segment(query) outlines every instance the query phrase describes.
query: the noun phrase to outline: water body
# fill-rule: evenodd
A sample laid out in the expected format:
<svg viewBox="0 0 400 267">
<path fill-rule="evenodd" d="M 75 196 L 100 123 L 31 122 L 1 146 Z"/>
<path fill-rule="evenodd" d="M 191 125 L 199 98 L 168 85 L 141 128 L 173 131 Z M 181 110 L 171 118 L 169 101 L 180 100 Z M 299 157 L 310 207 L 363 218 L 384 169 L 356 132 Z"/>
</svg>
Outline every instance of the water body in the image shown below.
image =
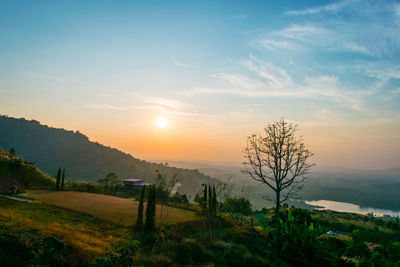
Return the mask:
<svg viewBox="0 0 400 267">
<path fill-rule="evenodd" d="M 305 201 L 306 204 L 314 206 L 317 206 L 316 210 L 330 210 L 340 212 L 356 213 L 357 214 L 367 215 L 369 213 L 373 213 L 374 216 L 381 217 L 385 215 L 389 215 L 395 217 L 400 217 L 400 212 L 396 212 L 391 210 L 378 209 L 372 208 L 363 208 L 357 205 L 349 203 L 333 201 L 323 200 L 317 200 L 315 201 Z"/>
</svg>

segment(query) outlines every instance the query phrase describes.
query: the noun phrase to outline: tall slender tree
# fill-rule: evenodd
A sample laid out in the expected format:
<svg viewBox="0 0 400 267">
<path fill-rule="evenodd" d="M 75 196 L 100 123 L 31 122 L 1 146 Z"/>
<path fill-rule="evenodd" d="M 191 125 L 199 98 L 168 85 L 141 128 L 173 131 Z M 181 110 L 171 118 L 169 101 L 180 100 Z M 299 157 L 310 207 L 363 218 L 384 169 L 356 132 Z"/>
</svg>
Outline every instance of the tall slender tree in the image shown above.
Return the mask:
<svg viewBox="0 0 400 267">
<path fill-rule="evenodd" d="M 203 210 L 206 211 L 207 209 L 207 184 L 202 184 L 204 185 L 203 194 L 202 205 Z"/>
<path fill-rule="evenodd" d="M 212 189 L 210 183 L 208 186 L 208 209 L 209 215 L 212 215 Z"/>
<path fill-rule="evenodd" d="M 56 182 L 56 190 L 59 190 L 60 188 L 61 171 L 61 168 L 59 168 L 57 173 Z"/>
<path fill-rule="evenodd" d="M 156 192 L 154 184 L 150 189 L 149 192 L 148 201 L 146 209 L 146 216 L 145 227 L 146 231 L 154 231 L 155 227 L 156 204 Z"/>
<path fill-rule="evenodd" d="M 141 191 L 140 200 L 138 208 L 138 214 L 136 224 L 136 229 L 141 230 L 143 226 L 143 206 L 145 191 L 145 186 L 143 186 Z"/>
<path fill-rule="evenodd" d="M 61 186 L 61 190 L 64 190 L 65 174 L 65 168 L 64 168 L 62 173 Z"/>
<path fill-rule="evenodd" d="M 217 212 L 217 199 L 216 192 L 215 183 L 213 186 L 213 196 L 212 200 L 213 212 L 213 216 L 216 216 Z"/>
</svg>

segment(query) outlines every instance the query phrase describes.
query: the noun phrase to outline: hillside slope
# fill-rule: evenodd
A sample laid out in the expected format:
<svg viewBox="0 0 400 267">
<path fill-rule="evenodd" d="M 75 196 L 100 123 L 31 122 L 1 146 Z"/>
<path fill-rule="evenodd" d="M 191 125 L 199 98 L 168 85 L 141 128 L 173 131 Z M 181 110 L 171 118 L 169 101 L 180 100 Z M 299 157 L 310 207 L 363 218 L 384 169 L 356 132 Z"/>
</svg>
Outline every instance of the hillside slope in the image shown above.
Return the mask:
<svg viewBox="0 0 400 267">
<path fill-rule="evenodd" d="M 59 167 L 67 169 L 67 177 L 71 180 L 81 180 L 94 182 L 105 177 L 109 172 L 115 172 L 119 178 L 139 178 L 143 179 L 147 182 L 154 182 L 156 170 L 169 177 L 176 174 L 182 186 L 180 191 L 192 194 L 198 191 L 202 183 L 209 182 L 211 178 L 194 170 L 190 170 L 171 167 L 161 164 L 152 163 L 135 158 L 128 154 L 113 148 L 107 147 L 96 142 L 89 141 L 88 137 L 78 132 L 69 131 L 62 129 L 52 128 L 41 124 L 37 121 L 30 121 L 23 119 L 18 119 L 5 116 L 0 116 L 0 147 L 7 149 L 15 148 L 17 155 L 21 156 L 29 161 L 34 161 L 36 166 L 48 173 L 55 175 Z"/>
<path fill-rule="evenodd" d="M 32 163 L 25 160 L 21 158 L 11 155 L 6 151 L 0 148 L 0 192 L 7 192 L 11 186 L 18 186 L 19 190 L 26 188 L 48 188 L 54 185 L 54 178 L 51 177 L 44 173 L 33 165 Z"/>
</svg>

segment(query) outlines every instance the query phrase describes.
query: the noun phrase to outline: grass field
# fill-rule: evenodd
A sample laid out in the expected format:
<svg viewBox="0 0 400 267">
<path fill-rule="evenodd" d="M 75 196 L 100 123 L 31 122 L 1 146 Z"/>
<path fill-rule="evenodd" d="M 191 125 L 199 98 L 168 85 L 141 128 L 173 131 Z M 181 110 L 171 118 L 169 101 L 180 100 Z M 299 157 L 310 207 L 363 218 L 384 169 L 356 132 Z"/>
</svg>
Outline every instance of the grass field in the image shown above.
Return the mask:
<svg viewBox="0 0 400 267">
<path fill-rule="evenodd" d="M 128 226 L 133 225 L 136 221 L 138 205 L 139 203 L 130 199 L 123 198 L 106 195 L 81 192 L 64 191 L 28 190 L 27 192 L 30 197 L 40 202 L 54 205 L 75 210 L 81 212 L 86 213 L 111 222 Z M 162 221 L 166 223 L 175 223 L 199 219 L 194 212 L 182 209 L 170 207 L 164 207 L 163 212 Z M 160 221 L 161 207 L 158 204 L 156 214 L 158 224 Z"/>
<path fill-rule="evenodd" d="M 0 239 L 10 234 L 16 237 L 24 247 L 33 249 L 38 241 L 51 237 L 54 237 L 64 241 L 66 245 L 64 258 L 68 258 L 71 263 L 90 263 L 97 257 L 104 254 L 115 240 L 120 237 L 124 236 L 128 233 L 128 229 L 108 222 L 89 215 L 86 215 L 75 211 L 51 205 L 36 203 L 25 203 L 0 197 Z M 8 255 L 12 257 L 16 255 Z"/>
</svg>

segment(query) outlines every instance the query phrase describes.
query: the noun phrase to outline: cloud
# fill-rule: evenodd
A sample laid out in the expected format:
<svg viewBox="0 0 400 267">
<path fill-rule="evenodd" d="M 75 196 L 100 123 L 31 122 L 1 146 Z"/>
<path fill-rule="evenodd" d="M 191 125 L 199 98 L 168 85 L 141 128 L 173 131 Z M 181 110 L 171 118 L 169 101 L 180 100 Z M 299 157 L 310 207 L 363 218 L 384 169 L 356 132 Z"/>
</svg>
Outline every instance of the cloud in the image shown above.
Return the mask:
<svg viewBox="0 0 400 267">
<path fill-rule="evenodd" d="M 319 35 L 324 34 L 328 32 L 325 28 L 321 27 L 317 27 L 312 25 L 300 25 L 294 24 L 282 30 L 272 32 L 271 35 L 287 38 L 291 39 L 307 41 L 311 38 L 313 38 L 317 35 Z"/>
<path fill-rule="evenodd" d="M 246 64 L 247 68 L 251 70 L 263 78 L 267 80 L 268 85 L 273 88 L 283 88 L 288 87 L 292 84 L 292 80 L 289 74 L 284 70 L 270 63 L 261 61 L 252 54 L 250 54 L 250 60 L 248 60 Z"/>
<path fill-rule="evenodd" d="M 163 98 L 157 97 L 146 97 L 141 99 L 143 103 L 153 105 L 160 106 L 165 108 L 181 110 L 191 106 L 189 104 L 178 100 L 172 99 Z"/>
<path fill-rule="evenodd" d="M 98 104 L 90 103 L 86 103 L 88 104 L 84 104 L 83 107 L 91 109 L 106 110 L 110 110 L 121 111 L 128 110 L 134 108 L 134 106 L 119 106 L 107 104 L 103 104 L 99 103 Z"/>
<path fill-rule="evenodd" d="M 345 43 L 341 46 L 343 46 L 343 48 L 351 51 L 367 55 L 372 55 L 373 53 L 368 49 L 362 46 L 355 43 Z"/>
<path fill-rule="evenodd" d="M 232 17 L 235 19 L 246 19 L 248 16 L 245 14 L 241 13 Z"/>
<path fill-rule="evenodd" d="M 258 41 L 258 42 L 261 47 L 266 48 L 270 50 L 282 49 L 295 49 L 296 46 L 292 42 L 284 40 L 263 39 L 262 39 Z"/>
<path fill-rule="evenodd" d="M 334 13 L 342 9 L 347 6 L 359 1 L 355 0 L 344 0 L 346 1 L 341 1 L 321 6 L 299 10 L 291 10 L 285 13 L 288 15 L 312 15 L 317 14 L 323 12 L 327 12 Z"/>
<path fill-rule="evenodd" d="M 195 66 L 187 64 L 186 64 L 176 61 L 172 62 L 174 63 L 174 65 L 180 68 L 189 69 L 187 68 L 192 68 Z"/>
<path fill-rule="evenodd" d="M 347 107 L 356 110 L 361 110 L 364 105 L 364 97 L 373 94 L 372 90 L 363 91 L 345 90 L 341 88 L 339 78 L 334 75 L 322 75 L 310 77 L 306 77 L 303 81 L 298 82 L 294 82 L 292 78 L 285 70 L 270 63 L 262 61 L 253 55 L 250 55 L 249 60 L 243 65 L 255 76 L 260 78 L 258 80 L 247 75 L 235 73 L 219 73 L 212 76 L 224 84 L 217 87 L 210 86 L 196 87 L 186 92 L 186 94 L 203 94 L 226 95 L 236 95 L 251 98 L 261 97 L 294 98 L 305 98 L 317 100 L 321 98 L 325 98 L 325 100 L 332 101 L 339 105 Z"/>
</svg>

